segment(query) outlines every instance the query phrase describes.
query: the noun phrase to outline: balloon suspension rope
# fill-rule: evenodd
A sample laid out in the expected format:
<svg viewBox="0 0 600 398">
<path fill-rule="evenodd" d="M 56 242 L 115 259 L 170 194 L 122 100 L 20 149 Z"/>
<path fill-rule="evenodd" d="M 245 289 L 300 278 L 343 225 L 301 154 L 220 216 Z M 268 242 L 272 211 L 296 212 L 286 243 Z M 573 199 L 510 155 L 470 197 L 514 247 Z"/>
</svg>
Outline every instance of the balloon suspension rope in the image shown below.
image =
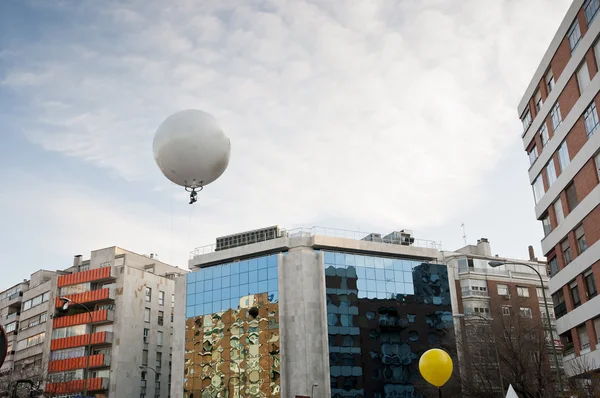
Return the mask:
<svg viewBox="0 0 600 398">
<path fill-rule="evenodd" d="M 438 387 L 438 397 L 441 398 L 442 398 L 442 391 L 441 387 Z"/>
<path fill-rule="evenodd" d="M 203 190 L 203 186 L 201 185 L 199 188 L 185 187 L 186 192 L 190 192 L 190 203 L 188 204 L 192 204 L 196 202 L 197 200 L 197 193 Z M 195 190 L 198 189 L 198 191 Z"/>
</svg>

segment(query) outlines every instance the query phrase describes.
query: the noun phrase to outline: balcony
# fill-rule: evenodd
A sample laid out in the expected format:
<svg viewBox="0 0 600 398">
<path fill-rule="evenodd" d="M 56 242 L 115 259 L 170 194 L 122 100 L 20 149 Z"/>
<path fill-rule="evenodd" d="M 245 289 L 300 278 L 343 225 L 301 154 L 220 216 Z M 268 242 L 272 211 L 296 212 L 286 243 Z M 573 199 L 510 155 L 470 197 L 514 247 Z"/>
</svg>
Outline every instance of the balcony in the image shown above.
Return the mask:
<svg viewBox="0 0 600 398">
<path fill-rule="evenodd" d="M 64 275 L 59 276 L 57 282 L 57 287 L 61 287 L 83 283 L 90 282 L 97 282 L 110 280 L 116 278 L 113 272 L 112 267 L 107 267 L 97 268 L 75 273 Z"/>
<path fill-rule="evenodd" d="M 6 314 L 6 319 L 7 323 L 11 321 L 15 320 L 20 316 L 20 312 L 14 312 L 7 315 Z"/>
<path fill-rule="evenodd" d="M 89 334 L 85 334 L 83 335 L 60 338 L 51 340 L 51 350 L 54 351 L 64 349 L 84 346 L 88 345 L 89 339 Z M 92 334 L 92 338 L 91 345 L 111 344 L 113 336 L 111 332 L 98 332 Z"/>
<path fill-rule="evenodd" d="M 10 307 L 22 308 L 21 307 L 22 300 L 23 296 L 23 292 L 22 291 L 18 291 L 8 296 L 7 299 L 5 306 Z"/>
<path fill-rule="evenodd" d="M 89 324 L 90 322 L 89 314 L 86 312 L 84 312 L 79 314 L 67 316 L 57 317 L 53 319 L 53 329 L 59 328 L 78 325 L 85 324 Z M 92 318 L 92 323 L 97 324 L 113 322 L 114 318 L 114 310 L 98 310 L 91 312 Z"/>
<path fill-rule="evenodd" d="M 110 300 L 114 300 L 114 288 L 104 288 L 96 290 L 90 291 L 64 296 L 76 303 L 83 304 L 92 304 L 98 302 Z M 57 297 L 55 301 L 55 307 L 59 308 L 63 306 L 64 302 Z"/>
<path fill-rule="evenodd" d="M 50 383 L 46 385 L 46 392 L 54 394 L 67 394 L 72 393 L 79 392 L 83 391 L 85 382 L 83 378 L 78 380 L 75 380 L 66 382 L 54 383 Z M 88 381 L 88 391 L 97 391 L 104 390 L 108 389 L 109 385 L 109 378 L 89 378 Z"/>
<path fill-rule="evenodd" d="M 71 358 L 60 360 L 50 361 L 48 365 L 48 372 L 59 372 L 86 368 L 87 366 L 88 356 L 83 356 L 81 357 Z M 111 358 L 109 354 L 97 354 L 89 356 L 89 367 L 92 368 L 110 366 L 110 360 Z"/>
<path fill-rule="evenodd" d="M 472 290 L 468 289 L 470 290 L 464 290 L 461 292 L 463 298 L 473 297 L 480 298 L 489 298 L 489 293 L 486 291 Z"/>
</svg>

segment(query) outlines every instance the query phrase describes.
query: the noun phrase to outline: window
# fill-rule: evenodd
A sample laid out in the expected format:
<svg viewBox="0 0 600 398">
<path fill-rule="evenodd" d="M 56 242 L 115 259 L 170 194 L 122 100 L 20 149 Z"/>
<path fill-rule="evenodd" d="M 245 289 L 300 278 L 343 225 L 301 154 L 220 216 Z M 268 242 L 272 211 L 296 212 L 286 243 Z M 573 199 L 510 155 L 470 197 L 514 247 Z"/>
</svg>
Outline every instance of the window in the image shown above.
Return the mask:
<svg viewBox="0 0 600 398">
<path fill-rule="evenodd" d="M 158 311 L 158 325 L 163 325 L 164 321 L 164 312 L 162 311 Z"/>
<path fill-rule="evenodd" d="M 532 312 L 531 308 L 527 307 L 520 307 L 520 316 L 526 318 L 532 318 Z"/>
<path fill-rule="evenodd" d="M 69 337 L 85 335 L 89 333 L 89 325 L 84 323 L 83 325 L 79 325 L 53 329 L 52 334 L 52 339 Z"/>
<path fill-rule="evenodd" d="M 517 292 L 519 297 L 529 297 L 529 288 L 527 287 L 517 286 Z"/>
<path fill-rule="evenodd" d="M 577 73 L 577 79 L 579 87 L 580 93 L 583 93 L 586 87 L 589 85 L 590 81 L 590 77 L 586 61 L 584 59 L 584 61 L 579 68 L 576 73 Z"/>
<path fill-rule="evenodd" d="M 540 132 L 539 130 L 542 146 L 543 147 L 545 147 L 549 140 L 549 136 L 547 126 L 545 122 L 541 125 Z"/>
<path fill-rule="evenodd" d="M 146 302 L 150 302 L 151 301 L 151 297 L 152 289 L 150 287 L 146 287 L 145 290 L 145 300 Z"/>
<path fill-rule="evenodd" d="M 31 299 L 24 302 L 23 303 L 22 307 L 22 311 L 24 311 L 41 304 L 48 301 L 49 299 L 49 292 L 46 292 Z"/>
<path fill-rule="evenodd" d="M 584 121 L 588 137 L 592 135 L 598 129 L 599 123 L 597 111 L 596 106 L 593 101 L 592 104 L 588 107 L 584 113 Z"/>
<path fill-rule="evenodd" d="M 173 293 L 171 296 L 171 307 L 174 308 L 175 302 L 175 298 Z"/>
<path fill-rule="evenodd" d="M 498 295 L 509 295 L 508 286 L 503 284 L 499 284 L 498 283 L 497 288 Z"/>
<path fill-rule="evenodd" d="M 530 164 L 532 166 L 536 159 L 537 161 L 538 155 L 537 147 L 535 144 L 530 151 L 528 153 Z"/>
<path fill-rule="evenodd" d="M 554 305 L 554 311 L 557 319 L 558 319 L 567 313 L 566 308 L 563 290 L 562 289 L 558 290 L 554 295 L 553 293 L 552 297 Z"/>
<path fill-rule="evenodd" d="M 162 346 L 163 344 L 163 333 L 162 331 L 158 331 L 157 334 L 157 344 L 158 346 Z"/>
<path fill-rule="evenodd" d="M 530 112 L 528 108 L 522 118 L 523 127 L 524 131 L 531 125 L 532 120 Z"/>
<path fill-rule="evenodd" d="M 586 325 L 585 323 L 583 324 L 577 328 L 578 336 L 579 334 L 580 346 L 581 350 L 580 354 L 582 354 L 590 351 L 590 342 L 589 337 L 587 331 Z"/>
<path fill-rule="evenodd" d="M 164 304 L 164 295 L 165 295 L 164 291 L 159 291 L 158 300 L 158 304 L 161 306 L 165 305 Z"/>
<path fill-rule="evenodd" d="M 550 223 L 550 217 L 548 217 L 548 213 L 547 213 L 542 216 L 542 225 L 544 228 L 544 236 L 546 236 L 550 235 L 550 232 L 552 232 L 552 226 Z"/>
<path fill-rule="evenodd" d="M 550 271 L 550 276 L 552 276 L 558 273 L 559 269 L 558 266 L 558 262 L 556 257 L 551 258 L 548 263 Z"/>
<path fill-rule="evenodd" d="M 588 23 L 588 26 L 594 18 L 597 12 L 600 7 L 600 1 L 598 0 L 586 0 L 583 6 L 587 23 Z"/>
<path fill-rule="evenodd" d="M 50 352 L 50 361 L 59 360 L 74 358 L 86 356 L 86 347 L 80 347 L 76 348 L 66 349 L 55 351 Z"/>
<path fill-rule="evenodd" d="M 146 322 L 150 322 L 150 308 L 145 308 L 144 313 L 144 321 Z"/>
<path fill-rule="evenodd" d="M 15 322 L 11 322 L 5 326 L 5 329 L 6 333 L 10 333 L 16 330 L 16 327 L 17 323 Z"/>
<path fill-rule="evenodd" d="M 23 340 L 18 341 L 17 344 L 17 351 L 20 350 L 40 344 L 44 343 L 45 339 L 45 332 L 43 332 Z"/>
<path fill-rule="evenodd" d="M 142 361 L 142 365 L 147 366 L 148 364 L 148 350 L 143 350 Z"/>
<path fill-rule="evenodd" d="M 162 352 L 156 352 L 156 357 L 157 367 L 161 367 L 162 363 Z"/>
<path fill-rule="evenodd" d="M 537 287 L 536 289 L 537 297 L 540 298 L 544 298 L 544 293 L 541 287 Z M 546 293 L 546 297 L 549 297 L 548 290 L 549 289 L 545 289 Z"/>
<path fill-rule="evenodd" d="M 563 253 L 563 257 L 565 265 L 569 264 L 572 260 L 572 255 L 569 242 L 567 237 L 561 244 L 561 246 Z"/>
<path fill-rule="evenodd" d="M 586 238 L 583 227 L 583 225 L 580 225 L 575 231 L 576 239 L 577 241 L 578 251 L 580 254 L 584 252 L 588 248 Z"/>
<path fill-rule="evenodd" d="M 509 316 L 510 314 L 510 306 L 502 306 L 502 315 Z"/>
<path fill-rule="evenodd" d="M 535 199 L 536 204 L 540 201 L 545 192 L 542 178 L 540 173 L 533 183 L 534 200 Z"/>
<path fill-rule="evenodd" d="M 560 225 L 564 220 L 564 215 L 561 198 L 559 197 L 556 202 L 555 201 L 553 205 L 555 212 L 557 225 Z"/>
<path fill-rule="evenodd" d="M 557 102 L 551 110 L 550 113 L 553 131 L 557 131 L 556 130 L 562 122 L 562 118 L 560 110 L 559 103 Z"/>
<path fill-rule="evenodd" d="M 144 328 L 143 331 L 143 343 L 148 344 L 149 342 L 149 337 L 150 329 L 146 328 Z"/>
<path fill-rule="evenodd" d="M 595 156 L 595 158 L 596 166 L 599 178 L 600 178 L 600 153 Z"/>
<path fill-rule="evenodd" d="M 550 187 L 556 180 L 557 179 L 555 167 L 553 158 L 551 158 L 546 167 L 546 171 L 548 180 L 548 186 Z"/>
<path fill-rule="evenodd" d="M 574 307 L 578 307 L 581 303 L 580 295 L 579 293 L 577 281 L 575 280 L 569 284 L 569 287 Z"/>
<path fill-rule="evenodd" d="M 568 206 L 570 213 L 577 206 L 579 202 L 578 202 L 576 190 L 574 183 L 571 183 L 566 189 L 566 194 Z"/>
<path fill-rule="evenodd" d="M 589 299 L 590 298 L 594 297 L 597 295 L 597 291 L 595 283 L 594 275 L 591 269 L 584 273 L 584 280 L 586 288 L 586 292 Z"/>
<path fill-rule="evenodd" d="M 536 112 L 536 113 L 539 112 L 543 104 L 541 93 L 539 90 L 537 90 L 534 95 L 534 101 Z"/>
<path fill-rule="evenodd" d="M 548 89 L 548 93 L 550 93 L 555 85 L 555 82 L 552 70 L 549 70 L 546 75 L 545 77 L 546 85 Z"/>
<path fill-rule="evenodd" d="M 561 172 L 565 172 L 564 171 L 569 164 L 570 163 L 570 159 L 568 151 L 568 149 L 566 141 L 564 141 L 560 146 L 558 150 L 559 163 L 561 170 Z"/>
<path fill-rule="evenodd" d="M 575 49 L 581 38 L 581 35 L 578 21 L 576 19 L 575 21 L 568 31 L 567 34 L 571 51 Z"/>
</svg>

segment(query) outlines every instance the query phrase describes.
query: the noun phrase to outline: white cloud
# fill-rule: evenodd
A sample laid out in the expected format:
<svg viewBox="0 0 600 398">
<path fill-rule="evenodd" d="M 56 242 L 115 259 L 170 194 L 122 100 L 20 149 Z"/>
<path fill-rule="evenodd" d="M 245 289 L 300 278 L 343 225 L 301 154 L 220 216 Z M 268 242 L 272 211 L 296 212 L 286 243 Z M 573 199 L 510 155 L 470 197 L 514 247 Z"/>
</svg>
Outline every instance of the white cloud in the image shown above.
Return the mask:
<svg viewBox="0 0 600 398">
<path fill-rule="evenodd" d="M 168 4 L 157 1 L 82 3 L 76 10 L 79 18 L 40 41 L 9 49 L 2 57 L 14 61 L 2 83 L 30 101 L 33 118 L 26 123 L 27 138 L 42 148 L 85 160 L 135 184 L 146 184 L 154 194 L 166 195 L 166 184 L 152 160 L 151 142 L 155 129 L 168 114 L 184 108 L 198 108 L 215 114 L 232 140 L 232 160 L 223 178 L 207 188 L 205 214 L 213 223 L 208 225 L 228 234 L 227 225 L 252 228 L 277 222 L 297 223 L 322 219 L 347 219 L 358 225 L 400 225 L 416 229 L 436 227 L 467 211 L 480 197 L 477 190 L 509 144 L 519 139 L 520 126 L 514 109 L 570 1 L 459 1 L 397 2 L 365 0 L 348 2 L 284 1 L 213 1 L 180 1 Z M 139 219 L 160 210 L 147 208 L 141 214 L 126 206 L 102 214 L 118 227 L 85 233 L 107 236 L 130 227 L 142 243 L 146 227 L 136 225 Z M 100 214 L 107 202 L 76 205 L 77 212 Z M 99 240 L 84 233 L 79 239 L 81 245 Z M 59 199 L 53 211 L 68 211 Z M 211 229 L 210 240 L 219 233 Z"/>
</svg>

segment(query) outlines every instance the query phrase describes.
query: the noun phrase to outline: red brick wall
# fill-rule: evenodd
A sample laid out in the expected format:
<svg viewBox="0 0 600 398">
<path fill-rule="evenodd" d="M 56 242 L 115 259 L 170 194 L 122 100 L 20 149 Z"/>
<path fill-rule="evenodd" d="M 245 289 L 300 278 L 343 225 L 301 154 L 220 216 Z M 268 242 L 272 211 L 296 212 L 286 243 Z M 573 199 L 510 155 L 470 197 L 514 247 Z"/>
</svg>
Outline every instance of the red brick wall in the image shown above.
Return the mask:
<svg viewBox="0 0 600 398">
<path fill-rule="evenodd" d="M 576 74 L 574 74 L 569 80 L 559 97 L 558 100 L 563 120 L 568 114 L 576 103 L 580 96 L 579 88 L 577 80 Z"/>
<path fill-rule="evenodd" d="M 600 206 L 596 206 L 582 221 L 587 242 L 589 247 L 591 246 L 599 240 L 600 240 Z M 600 274 L 598 276 L 599 288 L 600 286 Z"/>
</svg>

